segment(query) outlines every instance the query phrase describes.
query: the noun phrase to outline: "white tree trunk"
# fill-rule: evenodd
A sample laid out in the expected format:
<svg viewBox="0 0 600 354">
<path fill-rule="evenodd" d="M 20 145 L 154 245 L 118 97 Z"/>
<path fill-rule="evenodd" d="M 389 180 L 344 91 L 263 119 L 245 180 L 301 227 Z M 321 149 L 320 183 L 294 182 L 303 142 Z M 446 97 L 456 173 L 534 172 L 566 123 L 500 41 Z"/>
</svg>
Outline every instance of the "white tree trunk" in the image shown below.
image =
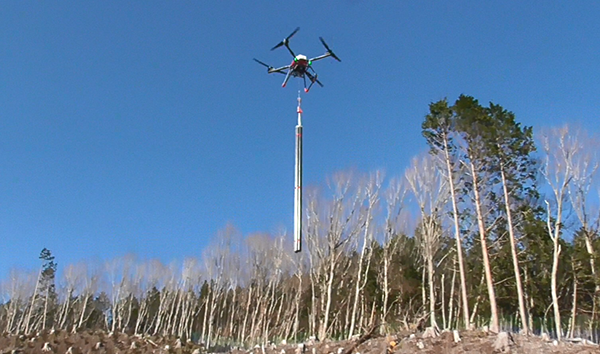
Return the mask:
<svg viewBox="0 0 600 354">
<path fill-rule="evenodd" d="M 523 286 L 522 286 L 520 270 L 516 246 L 516 239 L 512 219 L 512 212 L 510 206 L 510 202 L 504 170 L 504 167 L 501 163 L 500 170 L 506 211 L 511 252 L 513 263 L 513 267 L 517 291 L 517 295 L 522 328 L 525 334 L 529 334 L 529 330 L 527 322 L 527 316 L 525 307 Z"/>
<path fill-rule="evenodd" d="M 448 137 L 444 135 L 443 140 L 447 178 L 448 179 L 451 198 L 453 223 L 455 236 L 459 270 L 462 307 L 463 320 L 465 328 L 470 329 L 468 299 L 467 294 L 466 279 L 464 265 L 462 246 L 462 242 L 460 232 L 460 227 L 457 202 L 456 197 L 456 189 L 451 161 L 448 149 Z"/>
<path fill-rule="evenodd" d="M 547 225 L 549 234 L 553 243 L 553 260 L 551 274 L 551 289 L 552 305 L 554 316 L 556 337 L 559 342 L 562 338 L 562 330 L 559 305 L 558 303 L 557 284 L 557 274 L 559 262 L 559 256 L 561 252 L 560 237 L 560 230 L 562 211 L 562 200 L 558 204 L 557 218 L 553 226 L 551 225 L 550 206 L 548 202 L 546 201 L 548 212 Z"/>
<path fill-rule="evenodd" d="M 495 333 L 499 333 L 499 324 L 495 292 L 488 251 L 486 231 L 484 223 L 480 197 L 479 193 L 478 176 L 473 162 L 470 162 L 473 184 L 474 199 L 478 226 L 479 230 L 483 262 L 490 307 L 491 321 L 490 326 L 490 330 Z"/>
</svg>

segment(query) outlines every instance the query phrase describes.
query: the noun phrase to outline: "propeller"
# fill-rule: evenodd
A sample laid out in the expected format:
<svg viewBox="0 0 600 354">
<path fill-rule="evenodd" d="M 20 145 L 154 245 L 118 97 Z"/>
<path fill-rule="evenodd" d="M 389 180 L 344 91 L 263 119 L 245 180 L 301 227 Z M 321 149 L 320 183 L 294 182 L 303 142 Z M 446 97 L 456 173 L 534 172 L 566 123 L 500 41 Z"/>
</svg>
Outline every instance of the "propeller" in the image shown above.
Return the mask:
<svg viewBox="0 0 600 354">
<path fill-rule="evenodd" d="M 268 71 L 269 74 L 275 72 L 281 74 L 287 74 L 287 71 L 284 71 L 285 67 L 278 69 L 278 71 L 270 71 L 274 69 L 273 67 L 255 58 L 253 58 L 253 60 L 262 65 L 266 67 L 267 67 Z"/>
<path fill-rule="evenodd" d="M 326 49 L 327 51 L 330 55 L 331 56 L 338 61 L 341 62 L 341 61 L 333 52 L 329 47 L 322 37 L 319 37 L 320 40 L 323 45 Z"/>
<path fill-rule="evenodd" d="M 253 58 L 253 60 L 262 65 L 268 68 L 268 69 L 272 69 L 273 67 L 263 62 L 258 60 L 259 59 Z"/>
<path fill-rule="evenodd" d="M 272 50 L 276 49 L 284 45 L 288 45 L 287 44 L 291 38 L 293 36 L 298 32 L 300 28 L 298 26 L 291 34 L 275 46 L 270 50 Z"/>
</svg>

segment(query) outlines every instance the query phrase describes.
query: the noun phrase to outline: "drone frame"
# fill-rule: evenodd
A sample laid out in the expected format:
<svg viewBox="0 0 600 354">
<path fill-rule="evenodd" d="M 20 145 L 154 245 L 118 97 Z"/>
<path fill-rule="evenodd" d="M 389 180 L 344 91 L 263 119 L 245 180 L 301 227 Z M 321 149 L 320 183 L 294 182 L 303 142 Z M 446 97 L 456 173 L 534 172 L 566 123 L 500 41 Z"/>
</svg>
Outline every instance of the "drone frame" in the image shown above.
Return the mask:
<svg viewBox="0 0 600 354">
<path fill-rule="evenodd" d="M 294 62 L 298 61 L 298 57 L 290 47 L 289 44 L 289 40 L 301 29 L 298 27 L 289 35 L 271 49 L 274 50 L 284 45 L 295 60 L 292 64 L 276 68 L 262 62 L 255 58 L 254 59 L 256 62 L 266 67 L 269 74 L 274 73 L 280 73 L 286 75 L 286 76 L 281 87 L 285 87 L 290 77 L 294 76 L 303 78 L 305 92 L 308 92 L 315 82 L 323 88 L 323 84 L 318 79 L 318 74 L 312 67 L 312 62 L 324 59 L 324 58 L 331 57 L 340 62 L 342 62 L 329 47 L 322 37 L 318 37 L 326 50 L 326 53 L 316 57 L 308 59 L 306 69 L 298 74 L 295 70 L 291 69 Z M 306 77 L 308 77 L 310 81 L 310 85 L 306 87 Z M 312 71 L 312 73 L 308 71 Z"/>
</svg>

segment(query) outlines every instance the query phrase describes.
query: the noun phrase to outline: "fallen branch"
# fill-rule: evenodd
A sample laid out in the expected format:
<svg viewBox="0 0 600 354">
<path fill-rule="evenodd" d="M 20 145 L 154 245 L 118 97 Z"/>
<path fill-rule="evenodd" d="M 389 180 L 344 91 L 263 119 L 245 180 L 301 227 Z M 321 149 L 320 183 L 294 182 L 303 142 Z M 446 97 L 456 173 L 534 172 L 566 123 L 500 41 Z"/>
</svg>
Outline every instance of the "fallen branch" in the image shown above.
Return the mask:
<svg viewBox="0 0 600 354">
<path fill-rule="evenodd" d="M 357 339 L 349 348 L 345 350 L 342 354 L 351 354 L 358 346 L 372 338 L 373 338 L 374 335 L 376 330 L 380 325 L 378 322 L 371 327 L 367 333 Z"/>
</svg>

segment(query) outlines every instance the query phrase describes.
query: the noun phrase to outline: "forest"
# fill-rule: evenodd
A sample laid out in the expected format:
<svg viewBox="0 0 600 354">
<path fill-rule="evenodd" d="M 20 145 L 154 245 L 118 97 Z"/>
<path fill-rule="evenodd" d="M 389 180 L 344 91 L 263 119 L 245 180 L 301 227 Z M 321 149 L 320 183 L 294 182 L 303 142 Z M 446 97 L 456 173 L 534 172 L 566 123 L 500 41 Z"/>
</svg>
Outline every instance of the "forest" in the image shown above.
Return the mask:
<svg viewBox="0 0 600 354">
<path fill-rule="evenodd" d="M 413 158 L 402 176 L 387 176 L 381 171 L 366 172 L 344 171 L 332 174 L 320 187 L 306 188 L 304 203 L 304 250 L 293 254 L 291 235 L 285 232 L 243 235 L 232 225 L 226 225 L 199 257 L 169 264 L 155 260 L 140 260 L 131 254 L 116 259 L 59 266 L 48 245 L 40 253 L 40 269 L 30 271 L 14 270 L 0 284 L 0 331 L 11 334 L 36 332 L 47 328 L 71 331 L 98 330 L 177 337 L 205 343 L 208 348 L 217 344 L 249 345 L 283 340 L 298 341 L 311 337 L 339 339 L 352 338 L 377 325 L 381 333 L 433 326 L 437 330 L 486 328 L 493 332 L 510 331 L 531 334 L 547 333 L 558 340 L 578 336 L 597 341 L 600 334 L 599 202 L 600 196 L 597 172 L 600 160 L 598 138 L 574 126 L 535 128 L 521 125 L 512 112 L 496 104 L 481 105 L 474 97 L 462 95 L 453 103 L 446 100 L 431 103 L 422 124 L 422 134 L 430 149 Z"/>
</svg>

